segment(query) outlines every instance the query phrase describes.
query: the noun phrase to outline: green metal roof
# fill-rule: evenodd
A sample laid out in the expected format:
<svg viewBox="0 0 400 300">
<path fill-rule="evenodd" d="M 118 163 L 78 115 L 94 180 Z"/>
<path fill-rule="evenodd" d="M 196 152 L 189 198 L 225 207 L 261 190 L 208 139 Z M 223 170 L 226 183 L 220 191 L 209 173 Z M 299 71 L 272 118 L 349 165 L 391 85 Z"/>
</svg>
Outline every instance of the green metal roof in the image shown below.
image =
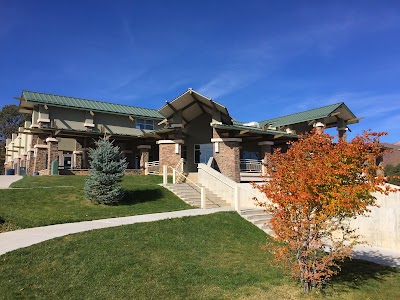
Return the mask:
<svg viewBox="0 0 400 300">
<path fill-rule="evenodd" d="M 165 118 L 156 110 L 145 108 L 141 108 L 133 106 L 124 105 L 105 102 L 72 97 L 61 96 L 57 95 L 28 91 L 23 91 L 22 94 L 23 98 L 27 101 L 50 105 L 74 108 L 119 114 L 151 118 L 160 119 Z"/>
<path fill-rule="evenodd" d="M 256 127 L 251 126 L 237 125 L 216 124 L 211 125 L 215 128 L 231 130 L 241 130 L 239 131 L 245 130 L 249 130 L 249 132 L 255 133 L 263 135 L 282 135 L 285 137 L 296 138 L 299 136 L 295 134 L 290 134 L 284 131 L 268 129 L 266 130 Z"/>
<path fill-rule="evenodd" d="M 269 124 L 275 127 L 278 127 L 288 125 L 295 124 L 303 122 L 310 121 L 327 117 L 337 109 L 343 105 L 354 118 L 356 118 L 354 114 L 348 109 L 344 102 L 338 103 L 322 107 L 301 112 L 288 115 L 259 122 L 260 126 L 265 126 L 263 125 Z"/>
</svg>

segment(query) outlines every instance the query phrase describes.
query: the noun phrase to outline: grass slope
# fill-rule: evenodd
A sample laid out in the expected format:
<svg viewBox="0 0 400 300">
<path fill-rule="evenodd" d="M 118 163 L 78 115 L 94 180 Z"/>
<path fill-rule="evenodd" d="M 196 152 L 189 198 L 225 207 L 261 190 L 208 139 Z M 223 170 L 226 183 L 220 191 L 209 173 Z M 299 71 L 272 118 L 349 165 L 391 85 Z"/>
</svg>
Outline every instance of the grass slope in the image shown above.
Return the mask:
<svg viewBox="0 0 400 300">
<path fill-rule="evenodd" d="M 159 176 L 125 176 L 121 185 L 126 189 L 126 196 L 122 204 L 115 206 L 95 205 L 84 197 L 83 187 L 86 177 L 82 176 L 40 176 L 36 177 L 26 177 L 12 185 L 13 188 L 24 188 L 22 189 L 14 189 L 0 190 L 0 215 L 3 220 L 3 231 L 19 228 L 24 228 L 79 221 L 133 215 L 179 210 L 192 208 L 169 191 L 158 185 L 163 179 Z M 68 188 L 59 186 L 73 186 Z"/>
<path fill-rule="evenodd" d="M 205 216 L 191 217 L 105 229 L 68 236 L 15 251 L 0 257 L 0 294 L 8 299 L 304 299 L 300 287 L 282 274 L 280 270 L 276 268 L 270 255 L 260 250 L 260 246 L 265 242 L 265 234 L 233 212 Z M 332 285 L 322 292 L 313 293 L 309 298 L 314 299 L 400 299 L 400 274 L 396 269 L 359 261 L 354 261 L 344 267 L 343 276 L 336 278 Z"/>
</svg>

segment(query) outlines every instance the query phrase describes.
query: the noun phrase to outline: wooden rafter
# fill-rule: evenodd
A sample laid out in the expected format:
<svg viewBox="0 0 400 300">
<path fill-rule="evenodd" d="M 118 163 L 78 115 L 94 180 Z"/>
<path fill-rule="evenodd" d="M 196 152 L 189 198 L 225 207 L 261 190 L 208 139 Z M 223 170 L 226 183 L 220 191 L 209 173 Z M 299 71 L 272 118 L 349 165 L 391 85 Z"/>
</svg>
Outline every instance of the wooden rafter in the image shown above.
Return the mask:
<svg viewBox="0 0 400 300">
<path fill-rule="evenodd" d="M 203 113 L 207 113 L 206 112 L 203 106 L 203 105 L 207 106 L 205 104 L 200 101 L 197 97 L 198 96 L 195 96 L 193 92 L 190 92 L 190 94 L 192 98 L 198 105 L 202 111 Z"/>
<path fill-rule="evenodd" d="M 175 113 L 178 113 L 179 112 L 170 102 L 166 101 L 167 106 L 171 108 Z M 182 119 L 185 123 L 189 123 L 186 118 L 185 119 L 182 115 Z"/>
</svg>

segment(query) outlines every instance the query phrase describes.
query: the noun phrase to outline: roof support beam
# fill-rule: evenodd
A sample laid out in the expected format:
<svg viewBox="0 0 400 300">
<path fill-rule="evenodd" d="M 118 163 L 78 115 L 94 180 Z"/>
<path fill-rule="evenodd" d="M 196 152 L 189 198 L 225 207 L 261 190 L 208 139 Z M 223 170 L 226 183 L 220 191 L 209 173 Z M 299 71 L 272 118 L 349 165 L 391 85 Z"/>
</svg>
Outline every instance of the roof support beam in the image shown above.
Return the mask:
<svg viewBox="0 0 400 300">
<path fill-rule="evenodd" d="M 274 134 L 274 139 L 277 139 L 285 135 L 283 134 L 276 134 L 275 136 Z"/>
<path fill-rule="evenodd" d="M 166 103 L 168 106 L 169 107 L 176 113 L 180 113 L 179 112 L 170 102 L 166 101 Z M 185 119 L 182 115 L 182 120 L 186 123 L 188 124 L 189 123 L 186 118 Z"/>
<path fill-rule="evenodd" d="M 182 112 L 189 108 L 195 104 L 196 104 L 196 101 L 192 102 L 185 106 L 181 109 L 182 111 Z"/>
<path fill-rule="evenodd" d="M 202 111 L 203 113 L 207 113 L 206 112 L 203 106 L 203 105 L 207 106 L 199 100 L 193 93 L 194 92 L 190 91 L 190 94 L 192 98 L 198 105 Z"/>
</svg>

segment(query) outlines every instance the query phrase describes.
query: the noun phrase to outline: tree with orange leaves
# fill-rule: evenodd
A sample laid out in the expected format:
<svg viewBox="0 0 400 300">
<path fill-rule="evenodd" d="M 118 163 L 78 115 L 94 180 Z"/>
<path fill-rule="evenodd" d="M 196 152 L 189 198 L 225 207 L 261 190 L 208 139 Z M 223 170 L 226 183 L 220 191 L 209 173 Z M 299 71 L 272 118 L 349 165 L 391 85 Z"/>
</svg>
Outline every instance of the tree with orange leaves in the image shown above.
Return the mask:
<svg viewBox="0 0 400 300">
<path fill-rule="evenodd" d="M 369 211 L 368 207 L 376 205 L 371 192 L 387 193 L 394 190 L 389 186 L 384 184 L 384 177 L 376 175 L 379 168 L 376 164 L 376 159 L 384 150 L 379 145 L 379 137 L 386 133 L 373 133 L 368 131 L 348 142 L 341 140 L 337 143 L 333 143 L 334 137 L 330 135 L 310 133 L 305 135 L 295 142 L 291 142 L 287 153 L 276 151 L 269 156 L 269 165 L 267 169 L 272 176 L 271 180 L 263 185 L 256 187 L 272 201 L 256 203 L 272 214 L 270 225 L 275 233 L 275 239 L 280 243 L 271 243 L 266 246 L 275 254 L 275 259 L 297 279 L 302 283 L 304 292 L 308 293 L 311 289 L 324 283 L 341 269 L 339 263 L 351 254 L 352 247 L 358 243 L 358 237 L 349 225 L 349 219 L 365 214 Z"/>
</svg>

